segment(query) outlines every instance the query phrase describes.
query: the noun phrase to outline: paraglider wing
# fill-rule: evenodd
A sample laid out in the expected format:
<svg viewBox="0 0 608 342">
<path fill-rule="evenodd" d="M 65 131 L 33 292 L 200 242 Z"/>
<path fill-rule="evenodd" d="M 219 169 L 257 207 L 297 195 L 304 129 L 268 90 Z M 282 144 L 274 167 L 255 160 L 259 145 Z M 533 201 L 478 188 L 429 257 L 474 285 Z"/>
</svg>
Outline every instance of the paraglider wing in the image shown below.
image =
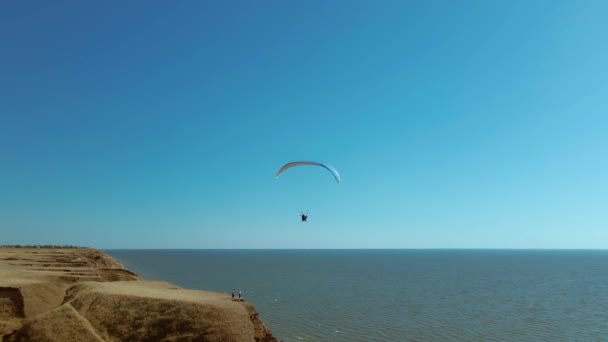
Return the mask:
<svg viewBox="0 0 608 342">
<path fill-rule="evenodd" d="M 279 178 L 281 174 L 292 167 L 309 165 L 310 166 L 319 166 L 324 168 L 331 172 L 335 179 L 338 183 L 341 181 L 340 176 L 338 172 L 335 168 L 330 165 L 322 163 L 313 162 L 307 161 L 300 161 L 296 162 L 292 162 L 285 165 L 280 169 L 276 175 L 276 178 Z"/>
</svg>

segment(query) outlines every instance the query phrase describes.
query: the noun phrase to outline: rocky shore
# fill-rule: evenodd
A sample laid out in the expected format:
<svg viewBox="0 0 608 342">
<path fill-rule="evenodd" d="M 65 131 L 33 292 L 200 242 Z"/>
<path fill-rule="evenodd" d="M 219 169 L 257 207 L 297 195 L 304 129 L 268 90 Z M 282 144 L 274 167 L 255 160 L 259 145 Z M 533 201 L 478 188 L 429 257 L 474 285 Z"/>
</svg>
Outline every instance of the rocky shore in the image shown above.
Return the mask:
<svg viewBox="0 0 608 342">
<path fill-rule="evenodd" d="M 212 341 L 278 341 L 264 324 L 253 306 L 245 302 L 233 300 L 226 294 L 184 289 L 165 282 L 143 280 L 137 275 L 127 270 L 116 260 L 99 250 L 84 248 L 0 248 L 0 341 Z"/>
</svg>

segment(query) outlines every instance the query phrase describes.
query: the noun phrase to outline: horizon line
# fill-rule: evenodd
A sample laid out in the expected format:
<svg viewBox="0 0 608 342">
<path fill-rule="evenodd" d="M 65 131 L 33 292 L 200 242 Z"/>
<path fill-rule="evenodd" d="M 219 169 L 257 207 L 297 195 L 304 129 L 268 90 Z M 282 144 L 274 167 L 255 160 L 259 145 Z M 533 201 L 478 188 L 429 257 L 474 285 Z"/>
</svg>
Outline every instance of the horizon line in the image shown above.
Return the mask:
<svg viewBox="0 0 608 342">
<path fill-rule="evenodd" d="M 446 248 L 370 248 L 153 248 L 112 248 L 90 247 L 83 247 L 86 248 L 93 248 L 103 250 L 515 250 L 530 251 L 535 250 L 556 251 L 560 250 L 579 251 L 585 250 L 586 251 L 608 251 L 608 248 L 468 248 L 464 247 Z"/>
</svg>

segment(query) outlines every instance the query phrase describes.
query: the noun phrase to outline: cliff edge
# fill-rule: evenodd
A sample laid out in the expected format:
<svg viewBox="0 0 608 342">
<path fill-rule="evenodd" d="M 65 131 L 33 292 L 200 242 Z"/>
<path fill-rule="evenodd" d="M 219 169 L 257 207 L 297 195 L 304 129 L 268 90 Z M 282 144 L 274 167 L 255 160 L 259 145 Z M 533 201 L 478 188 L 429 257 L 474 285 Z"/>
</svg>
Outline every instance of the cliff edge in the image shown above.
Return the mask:
<svg viewBox="0 0 608 342">
<path fill-rule="evenodd" d="M 148 281 L 127 270 L 116 260 L 102 252 L 94 249 L 50 249 L 0 248 L 0 341 L 195 341 L 278 341 L 260 319 L 254 307 L 246 302 L 234 301 L 228 295 L 210 292 L 184 289 L 166 282 Z"/>
</svg>

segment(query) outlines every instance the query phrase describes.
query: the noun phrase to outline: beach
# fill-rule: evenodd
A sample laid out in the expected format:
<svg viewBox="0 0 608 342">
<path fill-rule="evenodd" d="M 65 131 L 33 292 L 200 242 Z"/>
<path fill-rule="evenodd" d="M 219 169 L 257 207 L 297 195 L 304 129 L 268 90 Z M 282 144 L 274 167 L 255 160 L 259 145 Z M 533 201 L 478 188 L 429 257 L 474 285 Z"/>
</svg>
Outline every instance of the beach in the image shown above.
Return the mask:
<svg viewBox="0 0 608 342">
<path fill-rule="evenodd" d="M 233 300 L 228 294 L 186 289 L 166 282 L 147 280 L 124 268 L 121 263 L 99 250 L 86 248 L 0 248 L 0 341 L 150 341 L 277 341 L 261 320 L 255 308 L 244 301 Z"/>
</svg>

